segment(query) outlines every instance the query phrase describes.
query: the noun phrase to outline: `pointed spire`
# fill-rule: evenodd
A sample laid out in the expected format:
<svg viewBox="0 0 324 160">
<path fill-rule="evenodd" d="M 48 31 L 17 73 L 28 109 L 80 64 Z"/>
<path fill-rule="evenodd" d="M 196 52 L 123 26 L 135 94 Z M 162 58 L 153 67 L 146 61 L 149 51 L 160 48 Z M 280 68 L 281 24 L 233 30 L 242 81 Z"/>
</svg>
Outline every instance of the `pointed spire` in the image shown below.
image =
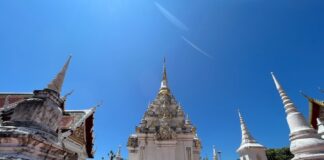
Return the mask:
<svg viewBox="0 0 324 160">
<path fill-rule="evenodd" d="M 119 145 L 118 148 L 116 155 L 116 158 L 121 158 L 121 145 Z"/>
<path fill-rule="evenodd" d="M 166 62 L 164 57 L 163 70 L 163 72 L 161 84 L 159 92 L 159 95 L 170 95 L 170 89 L 168 87 L 167 73 L 166 70 Z"/>
<path fill-rule="evenodd" d="M 248 143 L 256 143 L 256 141 L 252 136 L 248 130 L 248 129 L 246 125 L 240 112 L 239 110 L 238 112 L 241 126 L 242 138 L 241 146 Z"/>
<path fill-rule="evenodd" d="M 185 124 L 190 125 L 191 123 L 190 118 L 189 120 L 189 115 L 187 113 L 186 116 Z"/>
<path fill-rule="evenodd" d="M 166 66 L 166 60 L 164 56 L 163 69 L 163 80 L 167 80 Z"/>
<path fill-rule="evenodd" d="M 163 75 L 160 89 L 168 89 L 168 82 L 167 77 L 166 64 L 166 60 L 164 57 L 163 68 Z"/>
<path fill-rule="evenodd" d="M 58 92 L 59 93 L 60 93 L 62 88 L 65 76 L 67 70 L 72 56 L 69 56 L 68 60 L 66 62 L 61 70 L 51 82 L 52 83 L 49 83 L 47 88 L 51 89 Z"/>
<path fill-rule="evenodd" d="M 291 133 L 295 132 L 299 130 L 307 129 L 311 129 L 310 128 L 306 121 L 304 117 L 301 113 L 297 111 L 297 109 L 291 100 L 283 89 L 279 82 L 275 76 L 273 72 L 271 72 L 271 74 L 277 89 L 283 102 L 286 114 L 287 114 L 287 120 L 290 130 Z M 290 115 L 292 116 L 289 116 Z"/>
<path fill-rule="evenodd" d="M 271 72 L 272 77 L 274 81 L 276 87 L 280 95 L 284 105 L 286 113 L 288 114 L 289 113 L 297 112 L 297 110 L 290 98 L 288 97 L 286 93 L 283 89 L 283 88 L 280 84 L 276 77 L 275 76 L 273 72 Z"/>
<path fill-rule="evenodd" d="M 218 154 L 216 149 L 214 145 L 213 146 L 213 160 L 218 160 Z"/>
</svg>

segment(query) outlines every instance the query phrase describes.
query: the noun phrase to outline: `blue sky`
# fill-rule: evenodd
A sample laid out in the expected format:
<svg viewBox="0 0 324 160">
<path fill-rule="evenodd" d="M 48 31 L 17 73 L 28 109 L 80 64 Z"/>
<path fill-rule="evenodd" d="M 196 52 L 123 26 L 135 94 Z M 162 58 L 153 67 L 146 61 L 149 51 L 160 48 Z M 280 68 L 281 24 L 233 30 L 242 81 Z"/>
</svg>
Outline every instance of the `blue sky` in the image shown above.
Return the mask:
<svg viewBox="0 0 324 160">
<path fill-rule="evenodd" d="M 235 151 L 240 143 L 241 136 L 237 109 L 239 108 L 253 136 L 261 143 L 269 148 L 288 146 L 288 129 L 282 104 L 269 73 L 274 72 L 289 95 L 304 115 L 308 118 L 308 102 L 300 95 L 299 90 L 303 90 L 306 94 L 324 100 L 324 95 L 318 92 L 318 87 L 324 88 L 323 70 L 324 46 L 324 2 L 320 0 L 307 1 L 301 0 L 284 1 L 280 0 L 265 1 L 261 0 L 155 0 L 69 0 L 43 1 L 3 0 L 0 3 L 0 44 L 1 66 L 0 91 L 18 91 L 25 92 L 44 88 L 62 66 L 69 54 L 74 55 L 63 87 L 63 94 L 72 90 L 76 91 L 68 98 L 67 109 L 81 109 L 91 107 L 103 100 L 103 105 L 97 109 L 95 122 L 96 146 L 96 160 L 107 154 L 110 149 L 116 150 L 120 143 L 123 147 L 122 154 L 126 155 L 126 144 L 128 136 L 134 132 L 135 127 L 140 121 L 149 101 L 154 99 L 158 91 L 161 77 L 163 57 L 167 58 L 168 77 L 172 92 L 184 108 L 197 128 L 203 145 L 202 156 L 211 155 L 211 149 L 213 144 L 223 152 L 223 159 L 234 159 L 238 157 Z"/>
</svg>

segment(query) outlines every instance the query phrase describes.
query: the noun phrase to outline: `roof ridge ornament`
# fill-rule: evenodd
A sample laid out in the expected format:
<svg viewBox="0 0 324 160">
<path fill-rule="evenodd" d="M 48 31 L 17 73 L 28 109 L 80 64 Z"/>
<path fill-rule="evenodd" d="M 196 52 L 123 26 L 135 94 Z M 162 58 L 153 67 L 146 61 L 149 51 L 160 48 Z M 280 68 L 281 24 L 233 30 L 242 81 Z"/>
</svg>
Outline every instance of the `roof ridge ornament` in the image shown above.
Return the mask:
<svg viewBox="0 0 324 160">
<path fill-rule="evenodd" d="M 305 92 L 300 91 L 300 92 L 308 101 L 317 103 L 321 105 L 321 103 L 322 105 L 324 101 L 320 100 L 316 98 L 311 97 L 304 93 Z"/>
<path fill-rule="evenodd" d="M 299 91 L 301 95 L 305 97 L 306 99 L 310 100 L 314 99 L 312 98 L 306 94 L 301 90 Z"/>
<path fill-rule="evenodd" d="M 71 54 L 68 58 L 68 59 L 61 70 L 52 81 L 48 84 L 47 88 L 55 91 L 59 93 L 60 93 L 64 82 L 65 75 L 67 70 L 72 57 Z"/>
<path fill-rule="evenodd" d="M 71 91 L 65 94 L 62 98 L 65 102 L 67 100 L 67 96 L 68 97 L 74 93 L 74 92 L 73 88 Z"/>
</svg>

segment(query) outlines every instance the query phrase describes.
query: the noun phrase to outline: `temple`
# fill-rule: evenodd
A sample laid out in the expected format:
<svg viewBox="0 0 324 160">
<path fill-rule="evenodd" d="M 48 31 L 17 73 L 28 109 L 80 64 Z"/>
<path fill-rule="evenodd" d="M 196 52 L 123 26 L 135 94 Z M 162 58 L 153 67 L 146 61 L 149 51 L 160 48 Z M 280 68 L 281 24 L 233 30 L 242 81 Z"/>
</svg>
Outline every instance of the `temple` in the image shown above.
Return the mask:
<svg viewBox="0 0 324 160">
<path fill-rule="evenodd" d="M 93 145 L 93 126 L 94 114 L 96 107 L 92 107 L 84 110 L 65 110 L 66 96 L 61 97 L 61 91 L 64 81 L 65 75 L 67 71 L 71 58 L 70 56 L 61 70 L 57 75 L 48 85 L 44 90 L 35 90 L 30 93 L 0 93 L 0 157 L 4 159 L 13 159 L 36 160 L 41 159 L 54 160 L 61 160 L 65 159 L 74 160 L 84 160 L 88 158 L 93 158 L 94 154 Z"/>
<path fill-rule="evenodd" d="M 129 153 L 129 160 L 200 160 L 201 143 L 196 133 L 196 129 L 190 121 L 188 116 L 185 116 L 183 109 L 172 94 L 168 84 L 166 68 L 164 60 L 162 82 L 157 96 L 153 102 L 149 104 L 147 109 L 140 123 L 136 128 L 136 132 L 129 137 L 127 146 Z"/>
</svg>

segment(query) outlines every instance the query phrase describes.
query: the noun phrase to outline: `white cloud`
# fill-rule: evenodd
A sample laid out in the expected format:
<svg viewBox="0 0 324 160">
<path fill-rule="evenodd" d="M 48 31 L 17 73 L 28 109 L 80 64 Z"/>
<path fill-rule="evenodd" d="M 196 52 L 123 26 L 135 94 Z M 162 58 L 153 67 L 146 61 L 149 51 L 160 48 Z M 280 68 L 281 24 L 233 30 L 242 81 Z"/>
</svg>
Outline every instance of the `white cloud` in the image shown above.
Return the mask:
<svg viewBox="0 0 324 160">
<path fill-rule="evenodd" d="M 176 17 L 172 14 L 170 12 L 157 2 L 154 2 L 156 6 L 163 15 L 164 16 L 174 25 L 178 28 L 185 31 L 189 31 L 189 28 Z"/>
<path fill-rule="evenodd" d="M 199 47 L 192 42 L 188 40 L 188 39 L 183 36 L 182 35 L 182 39 L 193 48 L 200 53 L 208 57 L 209 58 L 213 58 L 213 57 Z"/>
</svg>

